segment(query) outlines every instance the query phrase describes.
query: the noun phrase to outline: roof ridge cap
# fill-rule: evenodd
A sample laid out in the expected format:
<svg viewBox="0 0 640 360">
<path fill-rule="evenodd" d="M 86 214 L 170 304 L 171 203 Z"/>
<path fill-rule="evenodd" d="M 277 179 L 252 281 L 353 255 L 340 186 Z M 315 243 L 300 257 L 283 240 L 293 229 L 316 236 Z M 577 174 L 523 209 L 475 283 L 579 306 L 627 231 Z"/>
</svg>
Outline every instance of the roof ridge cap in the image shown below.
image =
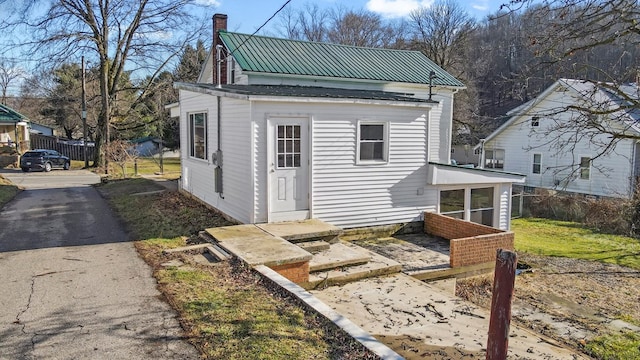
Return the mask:
<svg viewBox="0 0 640 360">
<path fill-rule="evenodd" d="M 266 39 L 271 39 L 275 40 L 293 42 L 313 44 L 318 44 L 330 46 L 344 47 L 348 48 L 365 49 L 379 51 L 392 51 L 408 53 L 417 53 L 422 55 L 426 57 L 422 52 L 415 50 L 401 49 L 397 49 L 381 47 L 373 47 L 352 45 L 329 42 L 316 41 L 296 39 L 291 39 L 272 36 L 255 34 L 256 35 L 247 34 L 243 33 L 224 30 L 220 30 L 220 33 L 224 33 L 236 35 L 240 35 L 250 37 L 258 37 Z"/>
</svg>

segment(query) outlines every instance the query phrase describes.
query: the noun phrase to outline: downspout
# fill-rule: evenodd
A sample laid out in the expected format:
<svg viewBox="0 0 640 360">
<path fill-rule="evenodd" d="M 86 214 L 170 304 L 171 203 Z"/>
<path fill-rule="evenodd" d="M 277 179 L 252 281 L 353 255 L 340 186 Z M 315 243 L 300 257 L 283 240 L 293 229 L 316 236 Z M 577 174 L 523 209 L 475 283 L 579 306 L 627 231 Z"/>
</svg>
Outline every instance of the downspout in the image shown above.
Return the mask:
<svg viewBox="0 0 640 360">
<path fill-rule="evenodd" d="M 215 192 L 218 193 L 221 198 L 224 199 L 223 192 L 223 184 L 222 177 L 223 173 L 222 169 L 223 159 L 222 161 L 221 138 L 221 97 L 216 95 L 217 103 L 217 125 L 216 129 L 217 133 L 217 149 L 213 156 L 213 161 L 216 166 L 214 170 L 215 184 Z"/>
<path fill-rule="evenodd" d="M 222 61 L 223 61 L 221 57 L 222 50 L 222 46 L 223 45 L 220 44 L 216 45 L 216 58 L 217 74 L 216 78 L 217 78 L 216 88 L 221 88 L 221 82 L 222 84 L 221 77 L 221 65 Z"/>
<path fill-rule="evenodd" d="M 485 143 L 486 139 L 480 139 L 480 157 L 478 167 L 482 169 L 484 168 L 485 164 Z"/>
<path fill-rule="evenodd" d="M 631 200 L 634 196 L 636 190 L 638 177 L 639 176 L 638 171 L 638 146 L 640 145 L 640 141 L 635 141 L 632 151 L 631 175 L 630 178 L 630 188 L 629 197 Z"/>
</svg>

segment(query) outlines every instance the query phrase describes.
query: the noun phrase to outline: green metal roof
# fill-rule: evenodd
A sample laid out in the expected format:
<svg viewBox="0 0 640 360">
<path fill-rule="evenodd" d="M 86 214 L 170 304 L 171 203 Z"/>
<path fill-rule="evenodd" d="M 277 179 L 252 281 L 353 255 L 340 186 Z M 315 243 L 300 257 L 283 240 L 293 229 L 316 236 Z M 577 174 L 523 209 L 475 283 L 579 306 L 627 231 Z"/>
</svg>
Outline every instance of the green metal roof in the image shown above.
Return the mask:
<svg viewBox="0 0 640 360">
<path fill-rule="evenodd" d="M 463 83 L 438 66 L 420 52 L 414 51 L 359 47 L 327 43 L 302 41 L 259 36 L 220 31 L 220 37 L 243 71 L 264 73 L 370 80 L 390 82 L 429 84 L 429 73 L 434 70 L 436 77 L 433 81 L 433 85 L 464 87 Z"/>
<path fill-rule="evenodd" d="M 21 121 L 28 120 L 28 118 L 27 117 L 8 107 L 4 105 L 0 104 L 0 123 L 16 123 Z"/>
</svg>

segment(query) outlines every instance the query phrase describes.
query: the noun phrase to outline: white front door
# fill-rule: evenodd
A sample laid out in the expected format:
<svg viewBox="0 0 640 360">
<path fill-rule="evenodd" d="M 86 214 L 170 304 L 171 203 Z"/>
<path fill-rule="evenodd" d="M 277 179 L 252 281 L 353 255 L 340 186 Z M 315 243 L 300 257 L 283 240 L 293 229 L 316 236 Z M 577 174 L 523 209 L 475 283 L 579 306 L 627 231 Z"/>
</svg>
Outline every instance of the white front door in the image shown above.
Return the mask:
<svg viewBox="0 0 640 360">
<path fill-rule="evenodd" d="M 281 221 L 305 219 L 309 217 L 309 183 L 308 166 L 309 158 L 308 153 L 309 149 L 308 136 L 308 118 L 269 118 L 270 128 L 270 140 L 272 149 L 270 157 L 270 221 Z"/>
</svg>

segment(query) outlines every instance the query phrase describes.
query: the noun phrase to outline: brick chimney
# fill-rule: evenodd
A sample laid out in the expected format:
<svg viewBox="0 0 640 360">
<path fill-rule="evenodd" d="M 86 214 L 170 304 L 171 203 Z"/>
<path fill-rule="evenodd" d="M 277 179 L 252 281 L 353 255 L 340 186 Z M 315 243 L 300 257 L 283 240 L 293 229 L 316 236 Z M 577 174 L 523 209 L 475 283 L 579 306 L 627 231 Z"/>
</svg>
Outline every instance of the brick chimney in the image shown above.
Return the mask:
<svg viewBox="0 0 640 360">
<path fill-rule="evenodd" d="M 216 84 L 218 83 L 218 64 L 217 51 L 217 45 L 223 45 L 219 35 L 219 30 L 227 30 L 227 14 L 221 14 L 217 13 L 213 15 L 213 46 L 212 50 L 214 58 L 213 75 L 213 83 Z M 221 84 L 227 84 L 227 63 L 222 61 L 220 68 L 221 68 L 220 75 Z M 224 50 L 221 56 L 224 60 Z"/>
</svg>

